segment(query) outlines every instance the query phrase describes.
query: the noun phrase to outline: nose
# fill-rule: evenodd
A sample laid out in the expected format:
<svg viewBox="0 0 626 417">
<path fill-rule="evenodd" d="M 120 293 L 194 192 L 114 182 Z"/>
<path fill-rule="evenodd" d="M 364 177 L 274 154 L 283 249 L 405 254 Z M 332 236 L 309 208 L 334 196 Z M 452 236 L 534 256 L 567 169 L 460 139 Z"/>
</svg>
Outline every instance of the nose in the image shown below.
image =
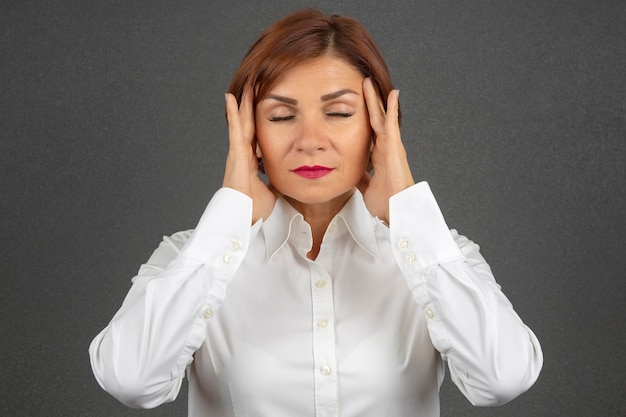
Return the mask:
<svg viewBox="0 0 626 417">
<path fill-rule="evenodd" d="M 328 145 L 328 138 L 327 133 L 323 126 L 323 121 L 311 117 L 303 118 L 301 120 L 301 124 L 295 142 L 295 146 L 298 152 L 312 153 L 322 151 L 326 149 Z"/>
</svg>

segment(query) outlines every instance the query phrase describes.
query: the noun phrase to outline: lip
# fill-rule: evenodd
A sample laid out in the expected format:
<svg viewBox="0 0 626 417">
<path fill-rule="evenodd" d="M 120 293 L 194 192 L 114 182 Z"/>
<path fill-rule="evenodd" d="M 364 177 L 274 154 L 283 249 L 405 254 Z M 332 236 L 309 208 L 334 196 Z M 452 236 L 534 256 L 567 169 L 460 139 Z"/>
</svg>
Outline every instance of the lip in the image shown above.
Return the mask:
<svg viewBox="0 0 626 417">
<path fill-rule="evenodd" d="M 301 166 L 291 171 L 304 178 L 310 179 L 314 179 L 323 177 L 327 175 L 335 169 L 323 166 L 315 165 L 317 166 Z"/>
</svg>

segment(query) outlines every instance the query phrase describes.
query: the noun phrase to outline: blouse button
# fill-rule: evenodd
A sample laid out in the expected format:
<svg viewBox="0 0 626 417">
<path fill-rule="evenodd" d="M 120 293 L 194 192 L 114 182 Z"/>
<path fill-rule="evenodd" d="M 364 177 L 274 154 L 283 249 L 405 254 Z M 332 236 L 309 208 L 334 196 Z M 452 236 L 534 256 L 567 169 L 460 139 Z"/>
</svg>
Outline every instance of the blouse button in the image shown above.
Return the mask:
<svg viewBox="0 0 626 417">
<path fill-rule="evenodd" d="M 208 308 L 204 310 L 203 313 L 204 318 L 208 319 L 212 317 L 213 317 L 213 313 L 212 309 Z"/>
<path fill-rule="evenodd" d="M 241 241 L 236 239 L 234 240 L 232 240 L 232 246 L 234 250 L 239 251 L 243 249 L 243 245 Z"/>
<path fill-rule="evenodd" d="M 415 254 L 412 252 L 408 252 L 410 253 L 406 253 L 404 258 L 406 263 L 413 263 L 416 259 Z"/>
<path fill-rule="evenodd" d="M 326 365 L 325 365 L 320 368 L 320 373 L 325 376 L 329 376 L 331 374 L 332 370 L 330 366 Z"/>
<path fill-rule="evenodd" d="M 234 260 L 233 259 L 232 255 L 227 253 L 227 254 L 224 255 L 222 259 L 225 264 L 229 264 L 230 263 Z"/>
<path fill-rule="evenodd" d="M 325 288 L 327 284 L 325 279 L 319 279 L 315 284 L 316 287 L 320 289 L 321 289 Z"/>
<path fill-rule="evenodd" d="M 401 239 L 403 240 L 398 241 L 397 246 L 398 248 L 403 250 L 408 248 L 409 246 L 409 241 L 405 239 Z"/>
<path fill-rule="evenodd" d="M 435 314 L 434 311 L 429 308 L 429 309 L 426 310 L 425 313 L 428 318 L 431 319 L 433 318 Z"/>
<path fill-rule="evenodd" d="M 318 321 L 318 327 L 323 328 L 327 327 L 328 323 L 328 320 L 323 319 Z"/>
</svg>

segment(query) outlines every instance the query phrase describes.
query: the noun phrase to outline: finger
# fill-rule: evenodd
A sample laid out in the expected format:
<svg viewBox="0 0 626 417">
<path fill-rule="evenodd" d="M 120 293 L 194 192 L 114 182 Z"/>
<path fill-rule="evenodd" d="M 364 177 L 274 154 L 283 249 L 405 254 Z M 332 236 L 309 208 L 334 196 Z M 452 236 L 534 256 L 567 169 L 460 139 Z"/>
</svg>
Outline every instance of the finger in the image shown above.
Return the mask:
<svg viewBox="0 0 626 417">
<path fill-rule="evenodd" d="M 241 123 L 243 138 L 246 143 L 251 143 L 254 137 L 255 128 L 254 127 L 254 94 L 251 85 L 247 84 L 244 88 L 241 101 L 239 108 L 239 116 Z"/>
<path fill-rule="evenodd" d="M 398 118 L 399 112 L 399 90 L 395 89 L 389 93 L 387 100 L 387 111 L 385 117 L 386 124 L 389 126 L 395 126 L 393 127 L 399 126 Z"/>
<path fill-rule="evenodd" d="M 229 141 L 232 147 L 235 141 L 242 137 L 241 126 L 237 101 L 233 94 L 229 93 L 225 93 L 225 102 L 227 119 L 229 134 Z"/>
<path fill-rule="evenodd" d="M 385 114 L 383 103 L 373 84 L 372 80 L 368 76 L 363 83 L 363 90 L 366 104 L 369 115 L 371 125 L 377 137 L 384 132 Z"/>
</svg>

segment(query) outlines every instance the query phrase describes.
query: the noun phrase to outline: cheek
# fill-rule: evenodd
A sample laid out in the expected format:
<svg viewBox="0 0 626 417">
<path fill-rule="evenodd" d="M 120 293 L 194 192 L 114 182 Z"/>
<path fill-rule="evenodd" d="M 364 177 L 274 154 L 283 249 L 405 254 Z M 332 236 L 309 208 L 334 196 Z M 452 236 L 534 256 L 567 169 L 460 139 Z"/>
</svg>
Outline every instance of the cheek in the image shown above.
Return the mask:
<svg viewBox="0 0 626 417">
<path fill-rule="evenodd" d="M 372 134 L 370 126 L 362 124 L 354 129 L 351 136 L 353 139 L 350 144 L 351 152 L 354 158 L 360 160 L 368 157 L 373 145 L 372 138 Z"/>
</svg>

